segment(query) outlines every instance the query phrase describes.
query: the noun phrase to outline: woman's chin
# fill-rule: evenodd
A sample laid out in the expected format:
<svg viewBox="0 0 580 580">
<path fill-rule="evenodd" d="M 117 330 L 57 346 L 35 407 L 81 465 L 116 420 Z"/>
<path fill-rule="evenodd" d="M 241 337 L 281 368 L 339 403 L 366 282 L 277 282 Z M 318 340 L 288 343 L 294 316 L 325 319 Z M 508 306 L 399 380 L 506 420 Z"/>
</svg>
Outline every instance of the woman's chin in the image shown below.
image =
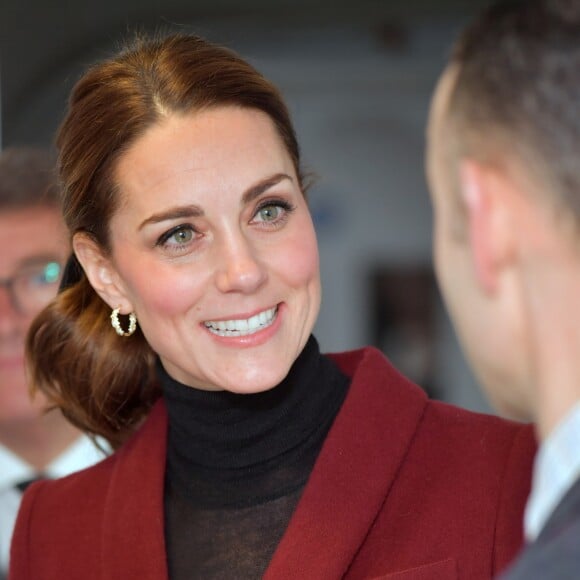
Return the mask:
<svg viewBox="0 0 580 580">
<path fill-rule="evenodd" d="M 284 377 L 283 376 L 280 380 L 274 380 L 248 381 L 239 381 L 234 384 L 228 384 L 223 386 L 222 390 L 237 394 L 256 394 L 268 391 L 278 386 Z"/>
</svg>

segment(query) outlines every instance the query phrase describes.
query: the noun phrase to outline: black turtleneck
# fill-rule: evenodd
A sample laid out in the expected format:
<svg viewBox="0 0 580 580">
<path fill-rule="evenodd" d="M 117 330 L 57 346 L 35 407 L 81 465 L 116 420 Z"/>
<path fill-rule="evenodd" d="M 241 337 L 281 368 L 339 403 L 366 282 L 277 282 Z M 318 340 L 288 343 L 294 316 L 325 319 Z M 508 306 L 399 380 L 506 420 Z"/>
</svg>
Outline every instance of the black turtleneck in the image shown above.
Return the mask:
<svg viewBox="0 0 580 580">
<path fill-rule="evenodd" d="M 345 397 L 349 381 L 329 359 L 321 355 L 316 341 L 312 336 L 282 383 L 267 392 L 248 395 L 198 390 L 175 382 L 158 364 L 158 372 L 169 416 L 169 427 L 165 491 L 165 526 L 170 580 L 222 578 L 261 578 L 287 526 L 330 427 Z"/>
</svg>

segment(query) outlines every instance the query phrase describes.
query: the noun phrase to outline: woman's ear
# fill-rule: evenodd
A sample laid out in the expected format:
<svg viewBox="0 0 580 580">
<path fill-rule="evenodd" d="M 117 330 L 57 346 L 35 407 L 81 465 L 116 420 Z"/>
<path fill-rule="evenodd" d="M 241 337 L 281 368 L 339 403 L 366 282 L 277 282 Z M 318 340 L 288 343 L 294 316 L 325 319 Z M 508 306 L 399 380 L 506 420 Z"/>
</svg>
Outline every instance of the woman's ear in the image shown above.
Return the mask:
<svg viewBox="0 0 580 580">
<path fill-rule="evenodd" d="M 104 255 L 97 243 L 89 235 L 82 233 L 76 233 L 73 238 L 72 244 L 74 252 L 84 271 L 91 285 L 98 294 L 112 309 L 120 308 L 121 313 L 128 313 L 133 311 L 132 303 L 129 299 L 124 285 L 110 259 Z"/>
</svg>

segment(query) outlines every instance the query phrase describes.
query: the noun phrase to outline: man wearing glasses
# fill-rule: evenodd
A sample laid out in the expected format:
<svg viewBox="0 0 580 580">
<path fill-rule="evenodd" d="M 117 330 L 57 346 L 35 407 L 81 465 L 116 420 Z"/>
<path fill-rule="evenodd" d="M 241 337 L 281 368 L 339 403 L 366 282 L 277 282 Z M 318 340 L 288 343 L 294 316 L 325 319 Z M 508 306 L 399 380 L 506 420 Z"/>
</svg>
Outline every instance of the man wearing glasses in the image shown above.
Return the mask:
<svg viewBox="0 0 580 580">
<path fill-rule="evenodd" d="M 0 580 L 6 575 L 11 534 L 23 491 L 28 483 L 39 477 L 60 477 L 94 463 L 104 457 L 91 441 L 70 425 L 58 411 L 45 412 L 45 402 L 40 394 L 30 401 L 24 365 L 24 347 L 26 334 L 32 320 L 56 294 L 64 262 L 70 250 L 59 209 L 51 159 L 47 153 L 32 149 L 8 149 L 0 155 Z"/>
</svg>

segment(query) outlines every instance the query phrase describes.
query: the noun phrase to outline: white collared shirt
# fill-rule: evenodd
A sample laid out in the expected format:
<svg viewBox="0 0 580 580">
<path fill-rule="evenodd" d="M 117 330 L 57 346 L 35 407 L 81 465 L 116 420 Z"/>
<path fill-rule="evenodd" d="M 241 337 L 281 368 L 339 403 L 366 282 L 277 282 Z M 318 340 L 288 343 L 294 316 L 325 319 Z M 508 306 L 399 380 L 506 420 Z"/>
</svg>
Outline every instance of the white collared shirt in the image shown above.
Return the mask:
<svg viewBox="0 0 580 580">
<path fill-rule="evenodd" d="M 553 512 L 571 487 L 580 477 L 580 401 L 578 401 L 542 444 L 535 459 L 531 493 L 526 506 L 524 521 L 525 535 L 528 542 L 534 541 L 538 536 Z"/>
<path fill-rule="evenodd" d="M 34 478 L 38 474 L 37 470 L 6 448 L 0 445 L 0 571 L 7 572 L 11 538 L 22 495 L 15 486 L 20 482 Z M 87 436 L 81 436 L 59 456 L 43 471 L 43 475 L 50 478 L 59 478 L 94 464 L 104 458 L 104 454 Z M 108 449 L 105 443 L 104 448 Z"/>
</svg>

